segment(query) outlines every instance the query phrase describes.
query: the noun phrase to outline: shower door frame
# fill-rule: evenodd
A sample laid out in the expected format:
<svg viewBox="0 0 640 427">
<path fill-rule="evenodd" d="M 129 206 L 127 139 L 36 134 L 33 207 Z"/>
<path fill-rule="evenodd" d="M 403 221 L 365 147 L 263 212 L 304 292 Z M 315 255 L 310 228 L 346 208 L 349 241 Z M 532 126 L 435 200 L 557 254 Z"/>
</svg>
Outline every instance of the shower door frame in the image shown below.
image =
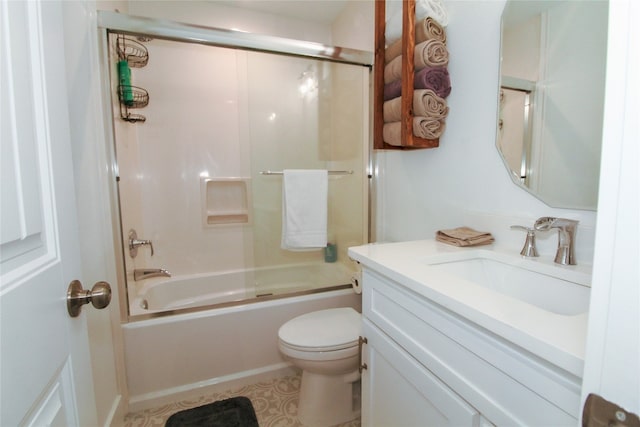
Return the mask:
<svg viewBox="0 0 640 427">
<path fill-rule="evenodd" d="M 109 45 L 109 33 L 116 33 L 133 36 L 145 36 L 179 42 L 183 42 L 292 56 L 368 67 L 370 75 L 373 67 L 374 53 L 355 49 L 331 46 L 318 43 L 250 33 L 226 29 L 202 26 L 99 10 L 97 14 L 98 35 L 99 39 L 102 94 L 106 141 L 108 142 L 107 153 L 110 188 L 110 202 L 114 243 L 114 248 L 122 248 L 120 256 L 116 256 L 118 284 L 120 289 L 126 289 L 126 269 L 118 186 L 119 174 L 116 154 L 114 117 L 112 113 L 113 96 L 110 84 Z M 370 103 L 373 88 L 371 76 L 365 91 L 365 116 L 369 118 L 366 133 L 367 146 L 363 151 L 365 158 L 365 178 L 363 191 L 367 196 L 366 204 L 367 212 L 364 219 L 367 242 L 371 242 L 374 234 L 375 205 L 375 182 L 377 168 L 374 164 L 374 155 L 372 137 L 372 111 Z M 130 322 L 128 292 L 119 292 L 120 319 L 124 322 Z"/>
</svg>

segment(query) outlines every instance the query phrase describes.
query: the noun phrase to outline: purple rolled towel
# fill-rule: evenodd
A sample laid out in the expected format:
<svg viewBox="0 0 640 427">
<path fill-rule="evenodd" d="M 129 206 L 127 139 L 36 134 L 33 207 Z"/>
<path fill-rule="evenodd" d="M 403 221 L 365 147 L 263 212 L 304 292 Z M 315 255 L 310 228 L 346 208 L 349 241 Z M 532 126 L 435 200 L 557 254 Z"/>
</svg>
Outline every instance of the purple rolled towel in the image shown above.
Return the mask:
<svg viewBox="0 0 640 427">
<path fill-rule="evenodd" d="M 414 73 L 414 89 L 430 89 L 434 91 L 436 95 L 442 98 L 446 98 L 451 93 L 451 87 L 449 74 L 446 67 L 427 67 Z M 401 80 L 396 80 L 390 83 L 389 83 L 384 86 L 384 92 L 383 96 L 385 101 L 401 96 L 402 82 Z"/>
</svg>

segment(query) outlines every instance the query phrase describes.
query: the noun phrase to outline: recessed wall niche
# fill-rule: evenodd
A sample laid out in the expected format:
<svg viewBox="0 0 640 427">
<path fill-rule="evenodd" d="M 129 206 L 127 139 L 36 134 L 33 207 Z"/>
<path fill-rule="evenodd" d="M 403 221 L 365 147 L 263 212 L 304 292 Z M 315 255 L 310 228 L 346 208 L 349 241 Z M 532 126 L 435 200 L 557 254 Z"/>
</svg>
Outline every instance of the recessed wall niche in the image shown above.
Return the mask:
<svg viewBox="0 0 640 427">
<path fill-rule="evenodd" d="M 251 200 L 249 186 L 250 178 L 201 178 L 202 196 L 203 225 L 207 227 L 219 225 L 238 224 L 250 224 Z"/>
</svg>

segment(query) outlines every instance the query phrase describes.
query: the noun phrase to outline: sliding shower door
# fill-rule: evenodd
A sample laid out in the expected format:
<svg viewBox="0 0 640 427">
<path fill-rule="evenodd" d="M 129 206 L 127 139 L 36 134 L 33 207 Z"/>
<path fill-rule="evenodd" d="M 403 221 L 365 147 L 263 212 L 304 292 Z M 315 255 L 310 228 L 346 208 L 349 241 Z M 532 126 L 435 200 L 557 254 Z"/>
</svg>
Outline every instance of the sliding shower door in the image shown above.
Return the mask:
<svg viewBox="0 0 640 427">
<path fill-rule="evenodd" d="M 128 71 L 122 62 L 128 59 L 117 47 L 123 35 L 111 34 L 109 39 L 116 153 L 119 175 L 118 185 L 124 262 L 127 275 L 127 289 L 132 314 L 151 301 L 141 296 L 159 282 L 179 279 L 179 298 L 193 300 L 198 296 L 186 295 L 191 278 L 209 275 L 225 278 L 206 283 L 224 283 L 224 289 L 205 289 L 205 293 L 226 295 L 233 300 L 317 289 L 349 284 L 355 267 L 346 254 L 347 247 L 367 242 L 368 182 L 365 174 L 368 160 L 369 67 L 297 57 L 157 39 L 127 37 L 133 44 L 142 44 L 149 56 L 143 67 L 129 61 Z M 328 199 L 328 224 L 329 248 L 298 252 L 280 249 L 282 216 L 282 175 L 265 173 L 286 169 L 323 169 L 343 172 L 329 176 Z M 127 100 L 128 89 L 122 87 L 123 68 L 126 83 L 147 93 L 146 104 L 138 105 Z M 159 271 L 158 275 L 144 276 L 143 270 Z"/>
<path fill-rule="evenodd" d="M 369 71 L 366 67 L 286 56 L 252 52 L 247 54 L 248 132 L 250 151 L 254 218 L 253 231 L 253 255 L 256 268 L 256 290 L 259 295 L 306 289 L 313 289 L 349 283 L 354 267 L 347 257 L 347 247 L 367 242 L 367 195 L 366 162 L 368 150 L 368 115 Z M 328 193 L 328 249 L 299 252 L 281 249 L 282 215 L 282 176 L 278 173 L 285 169 L 325 169 L 330 171 Z M 273 270 L 281 272 L 284 276 L 281 280 Z"/>
<path fill-rule="evenodd" d="M 347 247 L 367 242 L 366 158 L 367 154 L 368 81 L 369 73 L 366 67 L 260 53 L 247 53 L 247 70 L 248 113 L 254 221 L 253 230 L 253 257 L 257 268 L 256 283 L 258 295 L 287 291 L 332 286 L 350 282 L 350 272 L 353 268 L 346 254 Z M 333 172 L 329 177 L 328 200 L 328 249 L 300 252 L 281 249 L 282 217 L 282 176 L 278 173 L 285 169 L 326 169 Z M 286 276 L 281 280 L 269 270 L 275 267 Z"/>
</svg>

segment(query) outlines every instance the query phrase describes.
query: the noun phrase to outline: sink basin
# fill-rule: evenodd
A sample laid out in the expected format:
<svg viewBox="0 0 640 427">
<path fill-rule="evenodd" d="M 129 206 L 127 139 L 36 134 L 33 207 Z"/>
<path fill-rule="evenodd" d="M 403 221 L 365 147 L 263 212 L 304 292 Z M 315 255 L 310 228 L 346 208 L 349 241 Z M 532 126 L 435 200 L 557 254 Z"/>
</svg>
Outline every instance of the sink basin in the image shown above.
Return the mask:
<svg viewBox="0 0 640 427">
<path fill-rule="evenodd" d="M 511 263 L 507 261 L 494 259 L 476 252 L 462 259 L 442 260 L 428 263 L 431 268 L 438 272 L 475 284 L 550 312 L 562 315 L 576 315 L 588 312 L 590 289 L 587 283 L 581 283 L 549 274 L 550 270 L 558 269 L 559 275 L 569 276 L 571 271 L 564 271 L 559 267 L 538 265 L 533 261 L 518 259 Z M 535 270 L 547 270 L 543 272 Z"/>
</svg>

